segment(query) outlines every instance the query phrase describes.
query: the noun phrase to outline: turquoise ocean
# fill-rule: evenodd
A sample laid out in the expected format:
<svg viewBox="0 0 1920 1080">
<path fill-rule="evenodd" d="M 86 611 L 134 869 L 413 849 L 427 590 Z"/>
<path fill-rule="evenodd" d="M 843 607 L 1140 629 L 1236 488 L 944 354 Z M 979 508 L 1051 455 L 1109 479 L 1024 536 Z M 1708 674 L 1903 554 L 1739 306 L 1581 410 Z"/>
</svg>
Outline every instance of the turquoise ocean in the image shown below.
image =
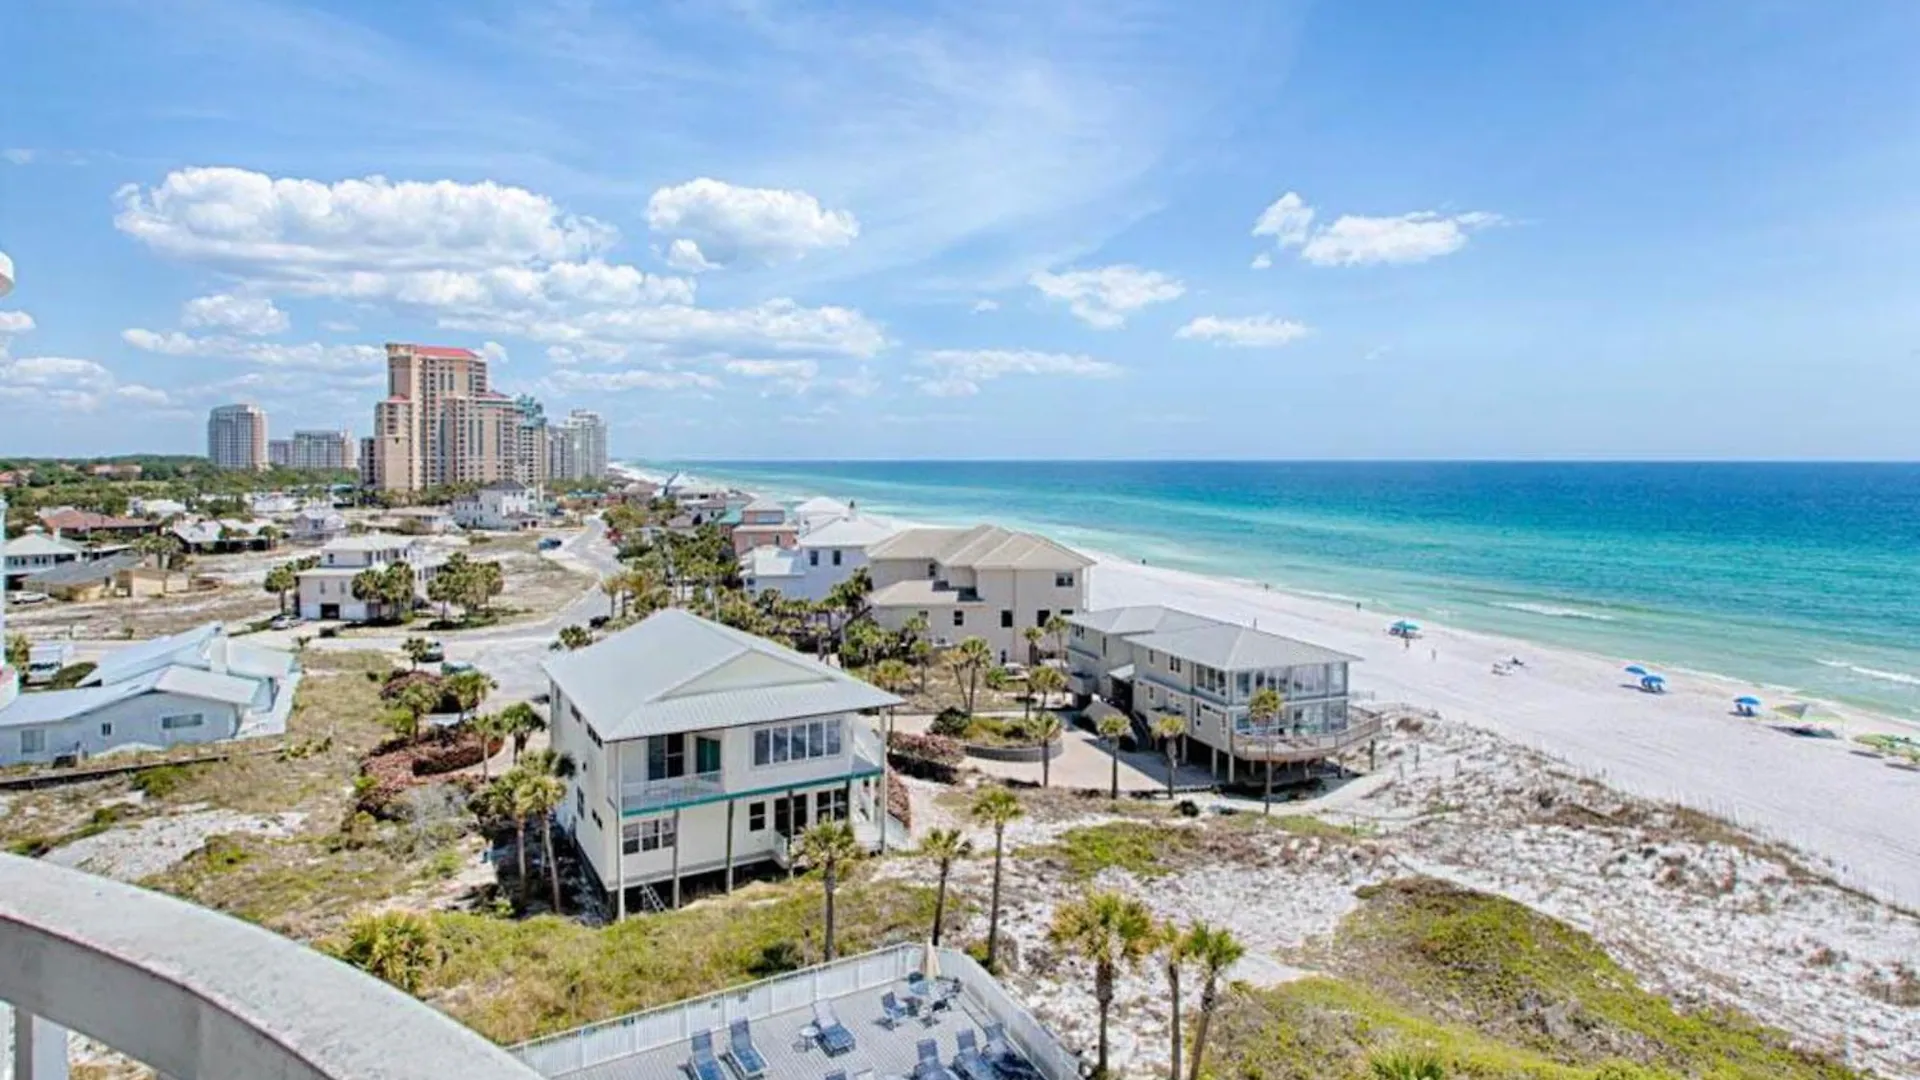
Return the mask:
<svg viewBox="0 0 1920 1080">
<path fill-rule="evenodd" d="M 778 497 L 833 496 L 873 512 L 933 523 L 993 522 L 1039 530 L 1083 548 L 1342 601 L 1363 600 L 1370 609 L 1685 670 L 1716 673 L 1920 720 L 1920 464 L 1793 463 L 1019 462 L 703 462 L 635 462 L 650 473 L 679 471 Z"/>
</svg>

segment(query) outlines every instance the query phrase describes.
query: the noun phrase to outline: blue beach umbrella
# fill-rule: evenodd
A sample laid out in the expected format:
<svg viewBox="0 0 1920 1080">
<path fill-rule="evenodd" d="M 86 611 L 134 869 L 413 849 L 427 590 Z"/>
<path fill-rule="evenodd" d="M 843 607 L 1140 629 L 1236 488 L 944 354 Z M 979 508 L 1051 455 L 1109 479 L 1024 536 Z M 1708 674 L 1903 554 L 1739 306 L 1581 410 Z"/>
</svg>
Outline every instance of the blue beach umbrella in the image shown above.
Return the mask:
<svg viewBox="0 0 1920 1080">
<path fill-rule="evenodd" d="M 1636 664 L 1625 666 L 1624 671 L 1629 674 L 1644 677 L 1650 674 L 1643 666 Z"/>
<path fill-rule="evenodd" d="M 1750 695 L 1746 696 L 1737 697 L 1734 702 L 1736 704 L 1756 708 L 1761 706 L 1764 703 L 1756 697 Z"/>
<path fill-rule="evenodd" d="M 1396 622 L 1392 625 L 1391 629 L 1397 632 L 1419 631 L 1420 627 L 1418 623 L 1407 620 L 1401 620 Z"/>
</svg>

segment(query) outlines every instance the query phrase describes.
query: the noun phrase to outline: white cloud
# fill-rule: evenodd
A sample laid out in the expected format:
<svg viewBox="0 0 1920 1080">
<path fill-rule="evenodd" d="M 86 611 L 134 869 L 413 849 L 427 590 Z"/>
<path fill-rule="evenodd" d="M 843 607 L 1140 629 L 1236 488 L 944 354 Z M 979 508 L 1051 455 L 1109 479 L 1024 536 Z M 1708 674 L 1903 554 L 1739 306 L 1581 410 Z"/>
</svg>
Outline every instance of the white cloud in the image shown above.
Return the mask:
<svg viewBox="0 0 1920 1080">
<path fill-rule="evenodd" d="M 810 388 L 819 371 L 819 366 L 816 361 L 806 360 L 731 359 L 724 364 L 724 371 L 744 378 L 769 380 L 772 388 L 795 394 L 803 393 Z"/>
<path fill-rule="evenodd" d="M 1070 271 L 1057 274 L 1045 271 L 1035 272 L 1029 282 L 1048 298 L 1067 302 L 1072 313 L 1090 326 L 1101 329 L 1113 329 L 1123 325 L 1128 314 L 1145 306 L 1174 299 L 1185 293 L 1185 286 L 1179 281 L 1159 272 L 1124 264 L 1118 264 L 1095 269 Z"/>
<path fill-rule="evenodd" d="M 1265 252 L 1261 252 L 1254 257 L 1250 264 L 1250 268 L 1257 271 L 1269 269 L 1273 264 L 1271 255 Z"/>
<path fill-rule="evenodd" d="M 267 297 L 238 296 L 231 294 L 215 294 L 188 300 L 182 309 L 181 324 L 190 328 L 216 328 L 253 336 L 264 336 L 286 331 L 290 325 L 288 316 Z"/>
<path fill-rule="evenodd" d="M 1283 347 L 1311 332 L 1304 324 L 1268 315 L 1228 318 L 1208 315 L 1195 318 L 1175 332 L 1177 338 L 1212 342 L 1217 345 L 1244 347 Z"/>
<path fill-rule="evenodd" d="M 36 324 L 32 316 L 25 311 L 12 310 L 8 311 L 0 311 L 0 338 L 27 332 L 33 330 Z"/>
<path fill-rule="evenodd" d="M 1369 217 L 1344 215 L 1313 235 L 1301 249 L 1301 258 L 1320 266 L 1417 263 L 1456 252 L 1466 245 L 1470 231 L 1502 223 L 1500 215 L 1483 212 L 1443 215 L 1432 212 L 1416 212 L 1393 217 Z"/>
<path fill-rule="evenodd" d="M 485 342 L 476 350 L 481 356 L 492 364 L 503 365 L 509 363 L 509 353 L 506 347 L 499 342 L 490 340 Z"/>
<path fill-rule="evenodd" d="M 123 384 L 115 388 L 114 393 L 116 397 L 144 405 L 163 407 L 173 404 L 170 395 L 164 390 L 139 384 Z"/>
<path fill-rule="evenodd" d="M 686 349 L 823 353 L 868 358 L 889 344 L 882 328 L 857 310 L 829 306 L 809 309 L 783 297 L 742 309 L 708 309 L 676 304 L 591 311 L 563 318 L 546 318 L 513 313 L 447 318 L 444 325 L 486 332 L 516 333 L 536 340 L 566 344 L 640 343 Z"/>
<path fill-rule="evenodd" d="M 165 391 L 135 384 L 121 384 L 109 369 L 95 361 L 79 358 L 44 356 L 7 359 L 0 355 L 0 399 L 23 402 L 30 406 L 50 406 L 61 411 L 93 412 L 110 396 L 136 405 L 162 406 L 172 403 Z"/>
<path fill-rule="evenodd" d="M 29 148 L 7 148 L 0 151 L 0 157 L 13 165 L 24 165 L 31 164 L 38 156 L 37 150 Z"/>
<path fill-rule="evenodd" d="M 718 388 L 721 384 L 715 377 L 703 373 L 679 370 L 662 371 L 639 369 L 587 372 L 565 368 L 549 374 L 548 384 L 563 392 L 616 392 L 635 389 L 672 390 Z"/>
<path fill-rule="evenodd" d="M 1115 376 L 1122 370 L 1116 365 L 1087 356 L 1022 350 L 934 350 L 919 354 L 916 365 L 932 370 L 933 374 L 912 379 L 924 394 L 947 397 L 970 396 L 978 393 L 981 383 L 1012 375 L 1051 375 L 1094 378 Z"/>
<path fill-rule="evenodd" d="M 863 365 L 854 375 L 841 377 L 833 380 L 832 385 L 848 395 L 862 398 L 871 396 L 880 390 L 881 385 L 878 379 L 872 376 L 868 368 Z"/>
<path fill-rule="evenodd" d="M 816 197 L 804 191 L 743 187 L 710 178 L 699 178 L 680 185 L 660 188 L 648 199 L 647 222 L 653 231 L 678 236 L 669 251 L 669 260 L 676 269 L 699 270 L 745 262 L 764 265 L 798 259 L 810 252 L 849 245 L 859 234 L 859 224 L 851 212 L 825 209 Z"/>
<path fill-rule="evenodd" d="M 983 313 L 995 311 L 1000 308 L 1000 304 L 995 300 L 983 298 L 975 302 L 972 306 L 971 310 L 975 313 Z"/>
<path fill-rule="evenodd" d="M 1257 220 L 1252 231 L 1253 236 L 1272 236 L 1277 246 L 1283 247 L 1299 245 L 1305 242 L 1315 213 L 1297 193 L 1289 191 L 1283 195 L 1265 209 Z"/>
<path fill-rule="evenodd" d="M 357 332 L 358 328 L 357 324 L 342 320 L 322 320 L 319 324 L 320 328 L 328 332 L 343 333 L 350 333 Z"/>
<path fill-rule="evenodd" d="M 294 368 L 322 371 L 338 371 L 377 367 L 385 362 L 385 352 L 373 345 L 328 345 L 320 343 L 287 344 L 245 340 L 221 335 L 197 336 L 177 331 L 160 332 L 139 328 L 122 330 L 122 340 L 135 348 L 164 355 L 206 357 L 242 361 L 269 367 Z"/>
<path fill-rule="evenodd" d="M 665 260 L 675 269 L 690 273 L 700 273 L 720 268 L 717 264 L 708 261 L 697 243 L 689 239 L 681 238 L 671 241 Z"/>
</svg>

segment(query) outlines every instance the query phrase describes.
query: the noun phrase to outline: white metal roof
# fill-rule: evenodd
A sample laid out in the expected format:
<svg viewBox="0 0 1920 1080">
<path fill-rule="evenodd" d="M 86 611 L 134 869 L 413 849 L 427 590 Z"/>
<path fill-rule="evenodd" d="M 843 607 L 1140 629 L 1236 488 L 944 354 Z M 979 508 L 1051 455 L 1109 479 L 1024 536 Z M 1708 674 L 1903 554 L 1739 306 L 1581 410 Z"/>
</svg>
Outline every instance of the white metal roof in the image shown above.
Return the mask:
<svg viewBox="0 0 1920 1080">
<path fill-rule="evenodd" d="M 84 549 L 78 545 L 37 531 L 24 533 L 5 542 L 3 555 L 7 558 L 20 558 L 49 555 L 78 557 Z"/>
<path fill-rule="evenodd" d="M 758 579 L 800 576 L 803 572 L 795 552 L 771 545 L 760 545 L 751 549 L 741 558 L 742 574 Z"/>
<path fill-rule="evenodd" d="M 888 538 L 899 530 L 898 524 L 889 518 L 857 515 L 826 522 L 800 535 L 798 542 L 802 548 L 863 548 Z"/>
<path fill-rule="evenodd" d="M 728 727 L 898 705 L 901 699 L 830 666 L 762 638 L 703 619 L 681 609 L 666 609 L 589 647 L 550 658 L 542 666 L 563 696 L 584 715 L 603 739 L 615 740 Z"/>
<path fill-rule="evenodd" d="M 1066 618 L 1069 623 L 1107 634 L 1125 636 L 1137 634 L 1187 629 L 1204 626 L 1218 625 L 1219 621 L 1181 610 L 1158 605 L 1140 605 L 1079 612 Z"/>
<path fill-rule="evenodd" d="M 134 644 L 106 654 L 84 681 L 86 685 L 107 685 L 128 680 L 168 664 L 202 660 L 211 641 L 224 632 L 220 623 L 210 622 L 186 631 Z"/>
<path fill-rule="evenodd" d="M 869 559 L 930 559 L 951 567 L 979 569 L 1053 570 L 1076 570 L 1092 565 L 1092 560 L 1044 536 L 985 524 L 966 529 L 946 528 L 906 529 L 868 548 Z"/>
<path fill-rule="evenodd" d="M 1279 668 L 1357 660 L 1361 658 L 1316 645 L 1234 624 L 1214 623 L 1208 626 L 1146 634 L 1128 638 L 1134 646 L 1165 653 L 1174 657 L 1226 671 Z"/>
</svg>

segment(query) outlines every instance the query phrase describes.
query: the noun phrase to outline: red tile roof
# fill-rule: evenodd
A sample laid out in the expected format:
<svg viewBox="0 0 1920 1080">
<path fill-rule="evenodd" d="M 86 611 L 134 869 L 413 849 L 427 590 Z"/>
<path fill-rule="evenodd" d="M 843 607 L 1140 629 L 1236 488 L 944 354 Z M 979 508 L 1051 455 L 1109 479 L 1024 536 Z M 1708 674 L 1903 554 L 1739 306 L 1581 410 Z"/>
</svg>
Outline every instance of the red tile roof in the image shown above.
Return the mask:
<svg viewBox="0 0 1920 1080">
<path fill-rule="evenodd" d="M 418 356 L 428 358 L 463 359 L 479 359 L 478 355 L 470 350 L 458 347 L 453 347 L 412 344 L 403 346 Z"/>
</svg>

